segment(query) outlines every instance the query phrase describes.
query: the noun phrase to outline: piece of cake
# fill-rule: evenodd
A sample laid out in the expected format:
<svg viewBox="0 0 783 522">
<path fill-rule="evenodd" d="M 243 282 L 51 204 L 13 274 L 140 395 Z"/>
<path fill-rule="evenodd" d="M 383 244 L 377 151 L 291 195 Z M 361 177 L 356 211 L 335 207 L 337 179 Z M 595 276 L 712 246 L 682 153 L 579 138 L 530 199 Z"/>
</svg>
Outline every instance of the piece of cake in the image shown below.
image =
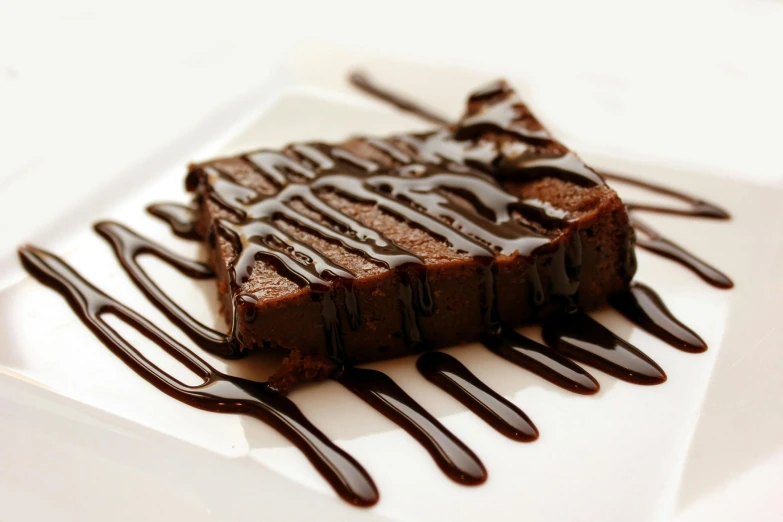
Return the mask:
<svg viewBox="0 0 783 522">
<path fill-rule="evenodd" d="M 428 133 L 352 139 L 337 145 L 314 143 L 295 144 L 278 151 L 261 150 L 191 166 L 186 185 L 194 193 L 200 214 L 197 228 L 209 245 L 227 320 L 244 349 L 284 348 L 290 354 L 270 382 L 284 390 L 299 380 L 325 377 L 341 365 L 392 358 L 429 348 L 474 341 L 504 325 L 512 327 L 542 319 L 569 308 L 590 309 L 627 286 L 635 271 L 634 238 L 623 203 L 595 172 L 549 135 L 506 83 L 498 82 L 470 96 L 465 115 L 457 124 Z"/>
</svg>

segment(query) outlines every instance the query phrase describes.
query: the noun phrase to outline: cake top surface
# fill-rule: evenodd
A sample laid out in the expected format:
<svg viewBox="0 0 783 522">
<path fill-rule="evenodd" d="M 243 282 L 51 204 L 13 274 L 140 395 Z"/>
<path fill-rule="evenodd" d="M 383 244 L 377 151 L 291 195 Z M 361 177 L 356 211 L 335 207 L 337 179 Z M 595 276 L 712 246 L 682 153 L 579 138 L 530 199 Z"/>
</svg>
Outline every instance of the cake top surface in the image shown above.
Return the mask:
<svg viewBox="0 0 783 522">
<path fill-rule="evenodd" d="M 479 259 L 526 255 L 552 241 L 568 224 L 596 207 L 596 203 L 612 191 L 573 153 L 552 138 L 507 84 L 500 80 L 471 95 L 464 117 L 457 123 L 428 133 L 395 135 L 382 139 L 362 136 L 337 145 L 318 143 L 294 144 L 277 151 L 261 150 L 192 166 L 187 185 L 193 191 L 199 186 L 216 213 L 215 224 L 221 236 L 231 238 L 226 258 L 235 258 L 230 269 L 233 288 L 240 289 L 261 257 L 298 286 L 327 287 L 334 279 L 349 280 L 406 264 L 426 264 L 470 258 Z M 346 255 L 330 257 L 317 248 L 322 241 L 339 244 Z M 516 185 L 539 179 L 546 180 L 522 190 Z M 390 234 L 396 228 L 405 227 L 405 234 Z M 374 211 L 377 219 L 365 219 Z M 427 236 L 417 243 L 417 235 Z"/>
</svg>

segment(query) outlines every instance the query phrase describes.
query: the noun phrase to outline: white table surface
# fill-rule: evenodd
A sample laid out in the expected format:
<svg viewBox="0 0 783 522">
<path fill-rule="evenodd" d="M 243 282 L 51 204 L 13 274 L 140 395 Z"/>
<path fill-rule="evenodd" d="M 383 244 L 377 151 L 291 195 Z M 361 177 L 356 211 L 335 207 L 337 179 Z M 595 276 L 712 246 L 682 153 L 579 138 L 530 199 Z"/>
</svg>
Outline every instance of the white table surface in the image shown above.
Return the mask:
<svg viewBox="0 0 783 522">
<path fill-rule="evenodd" d="M 737 176 L 773 184 L 783 182 L 783 168 L 778 160 L 783 134 L 783 3 L 772 0 L 661 0 L 654 2 L 628 2 L 620 0 L 486 1 L 457 8 L 454 2 L 397 1 L 385 3 L 354 1 L 201 2 L 146 0 L 124 3 L 83 0 L 59 1 L 0 0 L 0 222 L 7 240 L 23 241 L 46 223 L 29 210 L 32 202 L 44 202 L 58 211 L 74 210 L 67 193 L 106 190 L 113 175 L 145 161 L 154 169 L 155 153 L 197 136 L 208 141 L 239 116 L 230 109 L 237 99 L 265 98 L 263 86 L 296 50 L 314 44 L 362 51 L 445 66 L 474 69 L 526 79 L 525 89 L 534 95 L 536 111 L 563 136 L 573 136 L 592 148 L 634 157 L 671 160 L 719 175 Z"/>
<path fill-rule="evenodd" d="M 162 151 L 177 150 L 185 163 L 195 137 L 206 143 L 234 123 L 249 100 L 263 101 L 290 54 L 314 44 L 358 50 L 403 59 L 523 78 L 539 112 L 562 136 L 623 157 L 672 161 L 705 172 L 772 185 L 783 184 L 783 166 L 778 158 L 783 146 L 783 2 L 772 0 L 704 0 L 641 2 L 605 0 L 582 2 L 577 0 L 500 2 L 485 0 L 463 8 L 420 1 L 247 2 L 225 1 L 210 7 L 192 2 L 138 1 L 115 5 L 98 1 L 40 2 L 0 0 L 0 226 L 7 246 L 39 233 L 47 218 L 36 217 L 35 204 L 44 204 L 56 212 L 74 211 L 69 195 L 107 191 L 116 175 L 144 161 L 152 172 L 171 165 L 155 163 Z M 753 511 L 753 495 L 739 482 L 723 496 L 726 500 L 680 512 L 682 521 L 709 519 L 716 510 L 757 521 L 773 515 L 763 503 L 761 512 Z M 761 499 L 771 491 L 755 490 L 758 483 L 780 484 L 783 478 L 781 457 L 760 468 L 749 485 Z M 742 496 L 742 503 L 728 502 L 732 496 Z"/>
</svg>

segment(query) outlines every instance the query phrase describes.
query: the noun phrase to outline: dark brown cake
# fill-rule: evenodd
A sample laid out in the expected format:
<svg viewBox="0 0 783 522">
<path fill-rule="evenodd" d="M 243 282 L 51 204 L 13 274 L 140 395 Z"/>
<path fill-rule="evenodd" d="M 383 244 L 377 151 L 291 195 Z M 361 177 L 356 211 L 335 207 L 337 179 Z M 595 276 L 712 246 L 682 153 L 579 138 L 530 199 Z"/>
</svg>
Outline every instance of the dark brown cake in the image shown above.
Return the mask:
<svg viewBox="0 0 783 522">
<path fill-rule="evenodd" d="M 270 382 L 284 390 L 299 380 L 324 377 L 342 364 L 353 364 L 396 357 L 428 348 L 475 340 L 504 324 L 512 327 L 535 321 L 569 308 L 589 309 L 603 302 L 610 293 L 626 288 L 634 272 L 633 235 L 623 203 L 601 178 L 563 145 L 553 140 L 511 89 L 501 81 L 474 94 L 460 123 L 425 134 L 392 136 L 385 139 L 357 138 L 338 145 L 311 143 L 289 146 L 280 151 L 259 151 L 191 166 L 186 187 L 195 193 L 200 212 L 198 228 L 210 247 L 226 316 L 243 348 L 284 347 L 290 354 Z"/>
</svg>

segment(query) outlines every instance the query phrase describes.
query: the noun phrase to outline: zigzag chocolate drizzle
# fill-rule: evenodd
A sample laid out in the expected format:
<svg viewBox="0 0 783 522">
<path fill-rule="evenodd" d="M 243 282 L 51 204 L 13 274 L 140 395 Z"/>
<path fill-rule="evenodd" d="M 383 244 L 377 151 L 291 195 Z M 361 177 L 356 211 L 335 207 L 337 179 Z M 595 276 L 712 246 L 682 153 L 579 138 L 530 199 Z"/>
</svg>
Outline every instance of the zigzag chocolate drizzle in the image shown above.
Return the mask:
<svg viewBox="0 0 783 522">
<path fill-rule="evenodd" d="M 328 204 L 319 196 L 324 191 L 371 203 L 402 220 L 425 229 L 457 250 L 474 256 L 481 266 L 485 344 L 491 351 L 571 391 L 588 395 L 598 391 L 598 381 L 567 357 L 583 361 L 620 378 L 641 384 L 657 384 L 667 379 L 663 371 L 655 362 L 590 318 L 577 312 L 546 323 L 544 337 L 550 349 L 497 323 L 494 256 L 514 252 L 529 254 L 550 240 L 539 230 L 566 225 L 569 215 L 536 199 L 520 201 L 501 190 L 497 182 L 483 173 L 484 169 L 525 178 L 553 175 L 589 186 L 604 182 L 573 155 L 562 154 L 544 131 L 529 122 L 508 121 L 508 111 L 522 102 L 511 98 L 493 112 L 473 116 L 462 123 L 462 130 L 469 134 L 484 125 L 512 132 L 528 141 L 512 150 L 458 141 L 449 130 L 385 140 L 367 139 L 363 142 L 396 163 L 394 175 L 344 149 L 315 143 L 295 145 L 281 153 L 258 151 L 242 159 L 275 188 L 272 194 L 242 186 L 228 174 L 207 163 L 197 173 L 211 178 L 209 198 L 233 216 L 218 223 L 220 233 L 233 241 L 236 256 L 231 267 L 232 282 L 238 290 L 258 259 L 265 259 L 292 280 L 310 287 L 322 304 L 325 334 L 335 359 L 339 361 L 341 343 L 335 289 L 345 292 L 344 304 L 350 328 L 358 328 L 360 310 L 351 296 L 354 273 L 288 233 L 279 224 L 284 221 L 389 268 L 410 267 L 400 277 L 399 292 L 408 343 L 421 342 L 416 319 L 433 311 L 424 261 L 387 238 Z M 308 422 L 295 405 L 268 385 L 222 374 L 143 317 L 96 288 L 55 255 L 27 245 L 18 251 L 28 272 L 63 295 L 80 318 L 105 345 L 148 382 L 188 405 L 211 411 L 250 415 L 270 425 L 297 446 L 343 498 L 356 505 L 369 506 L 378 501 L 378 492 L 365 469 Z M 473 452 L 385 375 L 376 371 L 348 368 L 334 378 L 403 428 L 422 444 L 447 475 L 466 486 L 484 482 L 487 470 Z M 141 255 L 154 255 L 190 278 L 209 278 L 214 274 L 206 265 L 180 256 L 115 222 L 100 222 L 94 228 L 110 242 L 124 269 L 149 299 L 201 348 L 225 356 L 237 356 L 243 343 L 233 332 L 224 335 L 198 322 L 158 288 L 136 260 Z M 502 433 L 517 441 L 535 440 L 539 431 L 521 410 L 488 387 L 453 357 L 432 351 L 421 356 L 417 365 L 422 374 Z M 631 320 L 671 345 L 689 351 L 704 351 L 704 341 L 673 317 L 661 300 L 650 288 L 637 284 L 611 300 L 613 305 Z M 155 366 L 102 319 L 103 314 L 113 314 L 152 340 L 205 381 L 197 386 L 184 385 Z M 547 291 L 571 297 L 579 289 L 568 273 L 582 266 L 579 241 L 551 253 L 552 289 L 543 289 L 536 266 L 528 274 L 536 304 L 542 304 Z M 196 228 L 191 209 L 170 204 L 149 206 L 150 212 L 167 222 L 176 234 L 193 240 Z M 629 208 L 720 218 L 729 214 L 695 198 L 690 212 L 633 205 Z M 237 291 L 233 315 L 255 313 L 255 296 Z M 504 95 L 504 83 L 475 94 L 473 100 Z M 365 90 L 391 98 L 395 97 L 363 78 Z M 422 110 L 400 98 L 394 103 L 409 112 Z M 296 210 L 295 201 L 308 207 L 309 214 Z M 470 205 L 457 205 L 451 195 L 457 195 Z M 666 241 L 648 228 L 652 241 Z M 659 187 L 652 189 L 678 197 L 673 191 Z"/>
<path fill-rule="evenodd" d="M 356 506 L 371 506 L 379 500 L 377 488 L 369 475 L 356 460 L 328 439 L 323 433 L 310 423 L 293 402 L 263 383 L 226 375 L 209 366 L 205 361 L 139 314 L 92 285 L 58 257 L 30 245 L 19 249 L 20 261 L 32 276 L 62 294 L 79 317 L 111 351 L 121 359 L 135 372 L 163 392 L 191 406 L 208 411 L 251 416 L 270 426 L 298 447 L 340 496 Z M 113 315 L 144 335 L 201 378 L 203 382 L 197 385 L 186 385 L 164 372 L 141 353 L 103 319 L 106 314 Z M 107 225 L 103 229 L 109 234 L 120 231 Z M 201 268 L 191 271 L 186 275 L 204 274 Z M 173 261 L 168 255 L 163 254 L 165 261 Z M 178 259 L 175 266 L 183 266 Z M 188 332 L 192 324 L 182 330 Z"/>
</svg>

